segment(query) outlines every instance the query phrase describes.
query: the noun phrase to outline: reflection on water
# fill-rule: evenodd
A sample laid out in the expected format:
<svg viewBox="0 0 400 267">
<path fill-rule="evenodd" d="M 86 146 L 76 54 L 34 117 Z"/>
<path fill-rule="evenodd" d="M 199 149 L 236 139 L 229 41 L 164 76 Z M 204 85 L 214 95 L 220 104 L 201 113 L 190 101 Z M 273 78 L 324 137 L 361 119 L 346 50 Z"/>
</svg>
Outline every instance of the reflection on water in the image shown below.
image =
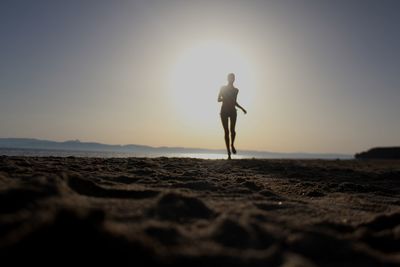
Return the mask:
<svg viewBox="0 0 400 267">
<path fill-rule="evenodd" d="M 166 157 L 187 157 L 191 158 L 210 159 L 226 159 L 228 155 L 224 154 L 208 153 L 177 153 L 175 154 L 170 154 Z M 235 158 L 238 159 L 246 158 L 246 156 L 234 155 L 232 157 L 234 160 Z"/>
<path fill-rule="evenodd" d="M 78 157 L 91 157 L 110 158 L 115 157 L 119 158 L 132 157 L 152 157 L 150 158 L 159 157 L 181 157 L 207 159 L 224 159 L 228 156 L 226 154 L 208 153 L 134 153 L 122 152 L 100 151 L 78 151 L 56 150 L 27 149 L 14 149 L 0 148 L 0 155 L 11 156 L 21 156 L 44 157 L 71 157 L 69 156 Z M 241 158 L 245 158 L 245 156 L 234 155 L 233 159 L 234 158 L 240 159 Z"/>
</svg>

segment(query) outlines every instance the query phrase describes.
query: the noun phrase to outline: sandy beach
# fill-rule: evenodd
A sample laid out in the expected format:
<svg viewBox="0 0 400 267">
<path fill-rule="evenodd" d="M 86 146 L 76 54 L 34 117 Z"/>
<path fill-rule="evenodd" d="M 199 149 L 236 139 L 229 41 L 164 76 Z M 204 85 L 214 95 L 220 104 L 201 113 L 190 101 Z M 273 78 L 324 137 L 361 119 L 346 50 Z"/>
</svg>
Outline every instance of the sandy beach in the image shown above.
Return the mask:
<svg viewBox="0 0 400 267">
<path fill-rule="evenodd" d="M 313 160 L 273 160 L 243 159 L 230 161 L 183 158 L 138 158 L 18 157 L 0 156 L 0 255 L 4 260 L 11 259 L 16 263 L 29 259 L 30 262 L 52 262 L 50 255 L 65 263 L 79 263 L 81 259 L 88 259 L 95 264 L 107 261 L 137 265 L 237 266 L 400 266 L 400 163 L 395 161 Z"/>
</svg>

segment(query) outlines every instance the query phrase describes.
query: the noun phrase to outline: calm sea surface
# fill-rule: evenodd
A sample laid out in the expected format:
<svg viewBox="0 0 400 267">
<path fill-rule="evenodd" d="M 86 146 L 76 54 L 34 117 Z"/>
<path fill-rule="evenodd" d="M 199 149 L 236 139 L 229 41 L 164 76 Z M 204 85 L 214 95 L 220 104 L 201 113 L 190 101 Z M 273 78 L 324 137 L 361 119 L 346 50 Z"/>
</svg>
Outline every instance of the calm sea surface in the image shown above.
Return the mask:
<svg viewBox="0 0 400 267">
<path fill-rule="evenodd" d="M 219 154 L 199 153 L 195 154 L 191 153 L 129 153 L 121 152 L 99 151 L 84 151 L 62 150 L 52 150 L 30 149 L 16 149 L 0 148 L 0 155 L 11 156 L 21 156 L 44 157 L 52 156 L 55 157 L 67 157 L 71 156 L 78 157 L 92 157 L 109 158 L 142 157 L 187 157 L 191 158 L 212 159 L 223 159 L 228 156 L 225 154 Z M 233 155 L 233 158 L 249 158 L 249 156 L 245 156 Z"/>
</svg>

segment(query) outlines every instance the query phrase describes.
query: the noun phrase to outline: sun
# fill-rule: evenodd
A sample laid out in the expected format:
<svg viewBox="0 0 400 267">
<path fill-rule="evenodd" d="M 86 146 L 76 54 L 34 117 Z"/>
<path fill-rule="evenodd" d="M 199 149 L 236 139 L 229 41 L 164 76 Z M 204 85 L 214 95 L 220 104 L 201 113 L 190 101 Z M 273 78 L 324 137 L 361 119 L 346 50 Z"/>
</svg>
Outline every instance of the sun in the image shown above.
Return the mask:
<svg viewBox="0 0 400 267">
<path fill-rule="evenodd" d="M 192 127 L 208 128 L 216 123 L 209 123 L 219 117 L 219 110 L 221 104 L 217 102 L 217 97 L 221 86 L 226 85 L 227 73 L 235 73 L 236 77 L 235 85 L 240 91 L 238 98 L 238 102 L 247 106 L 251 100 L 251 93 L 254 88 L 254 79 L 251 65 L 239 48 L 226 42 L 209 41 L 195 45 L 183 51 L 171 70 L 170 79 L 170 84 L 171 96 L 179 118 L 184 121 Z"/>
</svg>

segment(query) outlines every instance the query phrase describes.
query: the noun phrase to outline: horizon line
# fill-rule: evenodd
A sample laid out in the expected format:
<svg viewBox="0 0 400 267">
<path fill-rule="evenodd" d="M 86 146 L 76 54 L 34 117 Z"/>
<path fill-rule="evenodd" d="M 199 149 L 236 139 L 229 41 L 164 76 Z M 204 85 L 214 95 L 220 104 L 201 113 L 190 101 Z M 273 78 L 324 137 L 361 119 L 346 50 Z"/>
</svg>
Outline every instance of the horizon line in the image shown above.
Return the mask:
<svg viewBox="0 0 400 267">
<path fill-rule="evenodd" d="M 169 146 L 165 145 L 161 146 L 155 146 L 144 144 L 130 143 L 124 144 L 120 144 L 122 143 L 116 144 L 104 143 L 96 141 L 83 141 L 79 139 L 68 139 L 63 141 L 59 141 L 48 139 L 37 138 L 31 137 L 0 137 L 0 139 L 13 139 L 28 140 L 45 141 L 61 143 L 71 142 L 82 143 L 89 143 L 102 145 L 115 146 L 120 146 L 122 147 L 132 145 L 137 146 L 141 146 L 156 149 L 182 149 L 205 150 L 219 152 L 226 150 L 223 148 L 206 148 L 196 147 L 174 146 Z M 353 157 L 358 152 L 354 152 L 351 154 L 347 153 L 323 152 L 306 152 L 302 151 L 292 152 L 284 152 L 264 150 L 241 149 L 242 152 L 264 153 L 283 154 L 285 155 L 290 154 L 303 154 L 307 155 L 311 154 L 326 155 L 332 155 L 349 156 Z"/>
</svg>

